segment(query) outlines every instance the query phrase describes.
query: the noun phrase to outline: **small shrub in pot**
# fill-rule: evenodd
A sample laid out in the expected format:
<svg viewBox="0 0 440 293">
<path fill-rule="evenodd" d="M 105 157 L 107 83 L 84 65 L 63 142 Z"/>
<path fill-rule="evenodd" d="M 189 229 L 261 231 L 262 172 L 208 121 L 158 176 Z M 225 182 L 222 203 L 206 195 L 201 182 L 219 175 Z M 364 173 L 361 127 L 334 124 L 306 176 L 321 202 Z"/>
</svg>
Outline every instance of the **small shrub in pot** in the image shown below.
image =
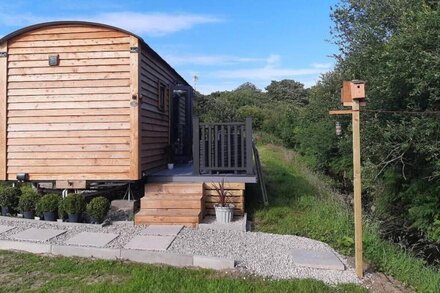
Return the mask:
<svg viewBox="0 0 440 293">
<path fill-rule="evenodd" d="M 14 210 L 17 208 L 19 198 L 21 195 L 21 190 L 17 187 L 15 187 L 7 185 L 1 185 L 0 188 L 0 203 L 2 215 L 5 216 L 9 214 Z"/>
<path fill-rule="evenodd" d="M 60 209 L 62 213 L 66 213 L 70 222 L 79 222 L 82 214 L 85 211 L 86 205 L 84 198 L 81 194 L 69 194 L 61 201 L 60 205 Z"/>
<path fill-rule="evenodd" d="M 23 214 L 25 218 L 30 219 L 34 219 L 36 208 L 37 203 L 39 200 L 41 196 L 35 191 L 31 189 L 28 189 L 23 192 L 19 199 L 18 207 L 19 209 Z"/>
<path fill-rule="evenodd" d="M 227 202 L 227 198 L 232 194 L 226 189 L 226 185 L 224 179 L 222 179 L 222 181 L 217 184 L 213 183 L 212 186 L 215 191 L 216 191 L 218 198 L 218 204 L 214 205 L 216 217 L 216 221 L 220 223 L 228 223 L 232 221 L 233 217 L 234 207 L 236 207 L 232 204 L 228 204 Z"/>
<path fill-rule="evenodd" d="M 102 223 L 108 212 L 110 207 L 110 203 L 108 199 L 104 197 L 100 196 L 99 197 L 93 198 L 87 205 L 87 212 L 90 217 L 92 223 Z"/>
<path fill-rule="evenodd" d="M 49 221 L 56 221 L 56 215 L 57 213 L 60 200 L 60 196 L 57 194 L 47 194 L 41 198 L 37 204 L 37 211 L 39 214 L 43 214 L 44 220 Z"/>
</svg>

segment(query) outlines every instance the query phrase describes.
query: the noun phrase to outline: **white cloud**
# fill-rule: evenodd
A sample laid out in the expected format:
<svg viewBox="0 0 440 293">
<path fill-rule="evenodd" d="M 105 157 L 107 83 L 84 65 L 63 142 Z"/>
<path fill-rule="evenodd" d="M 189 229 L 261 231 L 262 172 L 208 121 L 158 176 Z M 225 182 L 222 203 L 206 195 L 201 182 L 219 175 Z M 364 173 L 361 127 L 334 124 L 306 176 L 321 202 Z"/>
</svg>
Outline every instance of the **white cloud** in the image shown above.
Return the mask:
<svg viewBox="0 0 440 293">
<path fill-rule="evenodd" d="M 256 58 L 242 57 L 227 55 L 165 55 L 164 58 L 166 60 L 171 64 L 176 65 L 174 66 L 191 64 L 194 65 L 230 65 L 242 63 L 263 62 L 267 59 L 261 58 Z"/>
<path fill-rule="evenodd" d="M 123 28 L 130 31 L 141 34 L 158 35 L 164 35 L 184 30 L 190 29 L 195 26 L 201 24 L 222 22 L 222 20 L 213 16 L 190 14 L 178 14 L 156 13 L 117 12 L 112 13 L 107 13 L 99 14 L 91 18 L 92 21 L 100 22 Z"/>
<path fill-rule="evenodd" d="M 126 11 L 128 12 L 118 12 L 102 13 L 94 15 L 85 15 L 49 17 L 42 17 L 29 14 L 15 14 L 11 15 L 4 13 L 0 13 L 0 24 L 7 26 L 22 26 L 51 21 L 64 20 L 75 20 L 88 21 L 102 23 L 122 28 L 135 33 L 151 35 L 156 36 L 160 36 L 173 33 L 184 30 L 190 29 L 197 25 L 211 23 L 221 22 L 222 20 L 216 17 L 207 15 L 172 13 L 140 13 Z"/>
<path fill-rule="evenodd" d="M 245 69 L 228 70 L 224 70 L 213 72 L 213 76 L 219 78 L 232 79 L 255 80 L 275 80 L 285 78 L 291 78 L 297 76 L 311 75 L 315 75 L 323 73 L 329 70 L 328 69 L 320 68 L 306 68 L 298 69 L 275 67 L 270 66 L 266 66 L 261 68 Z"/>
</svg>

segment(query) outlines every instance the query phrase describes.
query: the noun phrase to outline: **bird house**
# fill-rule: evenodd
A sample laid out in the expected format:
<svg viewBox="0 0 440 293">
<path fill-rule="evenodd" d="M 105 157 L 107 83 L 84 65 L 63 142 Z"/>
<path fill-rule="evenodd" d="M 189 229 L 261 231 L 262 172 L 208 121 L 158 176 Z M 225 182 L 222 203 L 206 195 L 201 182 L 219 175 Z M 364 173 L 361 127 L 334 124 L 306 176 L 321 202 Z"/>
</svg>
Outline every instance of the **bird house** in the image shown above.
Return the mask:
<svg viewBox="0 0 440 293">
<path fill-rule="evenodd" d="M 341 89 L 341 103 L 345 106 L 351 106 L 354 99 L 355 100 L 359 100 L 361 106 L 365 106 L 366 105 L 365 100 L 365 82 L 363 81 L 358 80 L 354 80 L 352 81 L 343 81 L 343 85 Z"/>
</svg>

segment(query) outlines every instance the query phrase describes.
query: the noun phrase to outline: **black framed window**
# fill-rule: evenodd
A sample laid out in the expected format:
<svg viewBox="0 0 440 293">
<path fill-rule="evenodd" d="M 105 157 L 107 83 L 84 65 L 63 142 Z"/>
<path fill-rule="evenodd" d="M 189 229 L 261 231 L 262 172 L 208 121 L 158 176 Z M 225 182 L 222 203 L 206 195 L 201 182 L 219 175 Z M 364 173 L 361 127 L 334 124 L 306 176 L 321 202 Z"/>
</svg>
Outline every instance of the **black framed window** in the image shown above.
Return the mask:
<svg viewBox="0 0 440 293">
<path fill-rule="evenodd" d="M 158 103 L 158 107 L 160 111 L 164 111 L 165 110 L 166 92 L 166 85 L 162 84 L 164 83 L 159 83 L 159 92 Z"/>
</svg>

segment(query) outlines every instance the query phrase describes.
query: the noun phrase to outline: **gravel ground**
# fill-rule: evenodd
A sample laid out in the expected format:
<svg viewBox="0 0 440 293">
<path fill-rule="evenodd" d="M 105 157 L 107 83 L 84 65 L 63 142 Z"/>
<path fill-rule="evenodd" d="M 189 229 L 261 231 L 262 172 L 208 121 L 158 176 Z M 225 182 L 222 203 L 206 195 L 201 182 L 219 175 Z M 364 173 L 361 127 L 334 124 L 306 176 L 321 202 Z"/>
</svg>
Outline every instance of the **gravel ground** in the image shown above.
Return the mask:
<svg viewBox="0 0 440 293">
<path fill-rule="evenodd" d="M 184 254 L 212 256 L 234 259 L 237 263 L 237 269 L 242 272 L 254 275 L 278 279 L 299 278 L 312 278 L 321 280 L 329 284 L 346 283 L 359 283 L 353 269 L 348 265 L 346 260 L 335 252 L 325 243 L 306 238 L 288 235 L 279 235 L 256 232 L 222 231 L 206 229 L 196 229 L 184 228 L 179 234 L 168 249 L 169 252 Z M 16 240 L 11 237 L 12 235 L 30 228 L 63 229 L 65 233 L 48 241 L 53 244 L 65 244 L 66 240 L 81 232 L 92 232 L 113 233 L 120 234 L 117 238 L 107 244 L 107 248 L 123 248 L 128 241 L 141 233 L 145 226 L 134 226 L 132 222 L 125 221 L 121 222 L 114 222 L 110 225 L 103 227 L 101 225 L 51 222 L 2 217 L 0 217 L 0 225 L 16 226 L 16 228 L 0 234 L 0 239 Z M 348 268 L 344 271 L 339 271 L 316 269 L 296 266 L 289 252 L 292 248 L 296 248 L 321 251 L 325 250 L 334 252 Z"/>
<path fill-rule="evenodd" d="M 223 257 L 237 260 L 237 268 L 241 271 L 261 276 L 278 279 L 297 278 L 312 278 L 321 280 L 329 284 L 346 283 L 359 283 L 353 268 L 349 267 L 346 260 L 334 251 L 326 244 L 321 242 L 306 238 L 288 235 L 279 235 L 256 232 L 245 232 L 183 229 L 171 245 L 168 250 L 179 253 Z M 334 252 L 348 268 L 344 271 L 337 271 L 307 268 L 297 266 L 287 252 L 293 248 L 297 248 L 322 251 L 326 250 Z"/>
</svg>

